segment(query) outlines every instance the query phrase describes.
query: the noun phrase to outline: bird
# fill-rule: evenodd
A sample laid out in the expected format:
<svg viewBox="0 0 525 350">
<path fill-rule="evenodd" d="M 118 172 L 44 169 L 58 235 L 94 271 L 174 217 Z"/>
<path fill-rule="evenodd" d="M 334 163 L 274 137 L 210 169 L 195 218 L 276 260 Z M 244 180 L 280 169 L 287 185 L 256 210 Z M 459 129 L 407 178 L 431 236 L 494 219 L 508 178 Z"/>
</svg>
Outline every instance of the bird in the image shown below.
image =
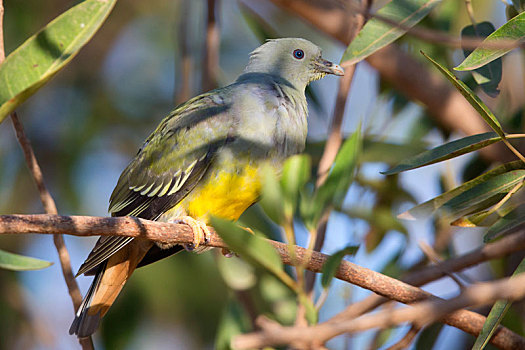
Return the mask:
<svg viewBox="0 0 525 350">
<path fill-rule="evenodd" d="M 184 250 L 204 251 L 202 244 L 210 233 L 207 227 L 211 216 L 236 221 L 244 211 L 258 200 L 261 189 L 261 174 L 263 167 L 270 166 L 278 172 L 287 158 L 304 150 L 307 134 L 307 101 L 305 95 L 306 85 L 329 74 L 341 76 L 345 73 L 340 66 L 323 58 L 321 49 L 310 41 L 299 38 L 281 38 L 267 41 L 252 52 L 244 72 L 230 85 L 201 94 L 176 107 L 158 126 L 143 143 L 136 155 L 122 173 L 110 198 L 109 212 L 113 216 L 129 216 L 151 220 L 188 224 L 194 232 L 194 243 L 186 246 L 161 244 L 143 239 L 119 236 L 100 237 L 76 275 L 95 275 L 68 332 L 82 338 L 93 334 L 135 269 Z"/>
</svg>

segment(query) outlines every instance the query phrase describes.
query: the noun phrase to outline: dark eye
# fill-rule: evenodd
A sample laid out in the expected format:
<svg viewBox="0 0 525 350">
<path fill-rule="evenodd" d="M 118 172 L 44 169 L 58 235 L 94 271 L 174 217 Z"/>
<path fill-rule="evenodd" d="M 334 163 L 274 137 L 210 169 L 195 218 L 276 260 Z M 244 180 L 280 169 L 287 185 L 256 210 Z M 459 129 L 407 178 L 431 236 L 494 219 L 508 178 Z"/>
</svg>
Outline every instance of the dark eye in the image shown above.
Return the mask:
<svg viewBox="0 0 525 350">
<path fill-rule="evenodd" d="M 297 59 L 303 59 L 304 55 L 304 51 L 300 49 L 297 49 L 293 51 L 293 56 Z"/>
</svg>

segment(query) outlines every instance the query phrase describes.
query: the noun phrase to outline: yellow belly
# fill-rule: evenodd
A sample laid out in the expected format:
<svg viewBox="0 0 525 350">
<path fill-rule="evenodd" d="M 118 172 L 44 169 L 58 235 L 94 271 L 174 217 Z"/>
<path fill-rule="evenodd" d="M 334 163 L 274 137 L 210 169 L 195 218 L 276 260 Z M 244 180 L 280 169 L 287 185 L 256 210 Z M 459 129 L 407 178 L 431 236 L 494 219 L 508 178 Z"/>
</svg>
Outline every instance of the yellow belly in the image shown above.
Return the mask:
<svg viewBox="0 0 525 350">
<path fill-rule="evenodd" d="M 242 173 L 221 171 L 220 169 L 212 170 L 201 183 L 194 188 L 182 201 L 169 212 L 168 216 L 172 216 L 188 215 L 196 219 L 208 222 L 211 215 L 231 220 L 237 220 L 248 207 L 257 201 L 261 187 L 261 183 L 259 173 L 257 167 L 249 166 L 244 168 Z"/>
</svg>

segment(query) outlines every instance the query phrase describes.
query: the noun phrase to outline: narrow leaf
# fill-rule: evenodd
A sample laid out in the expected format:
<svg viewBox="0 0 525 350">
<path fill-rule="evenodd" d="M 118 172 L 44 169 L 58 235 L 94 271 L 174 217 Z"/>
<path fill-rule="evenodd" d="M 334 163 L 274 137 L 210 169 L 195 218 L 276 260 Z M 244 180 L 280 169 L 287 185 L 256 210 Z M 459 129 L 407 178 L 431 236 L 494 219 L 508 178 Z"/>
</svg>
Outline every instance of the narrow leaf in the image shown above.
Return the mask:
<svg viewBox="0 0 525 350">
<path fill-rule="evenodd" d="M 442 1 L 439 0 L 393 0 L 377 11 L 377 16 L 392 20 L 404 28 L 395 27 L 377 18 L 373 18 L 368 21 L 344 52 L 341 63 L 345 62 L 349 64 L 354 64 L 362 60 L 383 47 L 393 42 L 400 37 L 406 32 L 406 28 L 411 28 L 421 20 L 437 5 Z"/>
<path fill-rule="evenodd" d="M 458 90 L 467 100 L 480 114 L 483 118 L 489 125 L 501 138 L 505 138 L 504 130 L 503 131 L 499 122 L 495 116 L 485 104 L 470 88 L 447 69 L 438 63 L 428 56 L 423 52 L 421 52 L 426 58 L 436 66 L 449 81 L 451 81 Z"/>
<path fill-rule="evenodd" d="M 487 232 L 484 237 L 484 242 L 489 242 L 496 238 L 517 227 L 521 225 L 525 224 L 525 203 L 522 203 L 517 207 L 513 210 L 498 220 L 495 224 L 491 226 Z"/>
<path fill-rule="evenodd" d="M 283 272 L 283 265 L 279 256 L 273 247 L 264 239 L 250 233 L 246 230 L 229 221 L 212 216 L 211 223 L 217 232 L 225 242 L 233 251 L 237 253 L 247 261 L 251 263 L 264 268 L 273 273 L 278 275 Z"/>
<path fill-rule="evenodd" d="M 514 40 L 517 48 L 520 41 L 525 38 L 525 12 L 523 12 L 511 19 L 485 39 L 481 45 L 476 49 L 459 65 L 454 69 L 459 71 L 472 70 L 491 62 L 507 53 L 513 49 L 512 45 L 506 48 L 496 49 L 487 48 L 482 46 L 491 43 L 497 43 L 503 41 L 511 44 Z"/>
<path fill-rule="evenodd" d="M 263 184 L 261 194 L 261 199 L 259 203 L 261 207 L 264 211 L 275 223 L 280 224 L 284 222 L 284 204 L 283 206 L 284 197 L 276 172 L 272 167 L 267 166 L 262 169 L 262 180 Z"/>
<path fill-rule="evenodd" d="M 323 267 L 322 272 L 322 277 L 321 282 L 324 289 L 328 288 L 337 271 L 338 268 L 343 258 L 347 255 L 354 255 L 360 247 L 358 246 L 348 246 L 330 256 Z"/>
<path fill-rule="evenodd" d="M 50 262 L 34 258 L 16 254 L 12 253 L 2 250 L 0 250 L 0 268 L 17 271 L 33 270 L 37 270 L 45 268 L 51 266 L 53 262 Z"/>
<path fill-rule="evenodd" d="M 300 294 L 298 298 L 300 303 L 305 307 L 305 313 L 306 321 L 307 319 L 309 325 L 315 325 L 318 321 L 318 313 L 311 299 L 309 298 L 304 294 Z"/>
<path fill-rule="evenodd" d="M 287 159 L 284 164 L 283 167 L 281 179 L 281 185 L 283 192 L 285 202 L 289 204 L 291 207 L 295 208 L 300 192 L 309 179 L 311 172 L 311 164 L 310 157 L 306 155 L 296 155 Z"/>
<path fill-rule="evenodd" d="M 502 64 L 501 57 L 471 72 L 473 77 L 476 82 L 488 96 L 493 98 L 497 97 L 499 93 L 498 86 L 502 78 Z M 493 24 L 489 22 L 482 22 L 474 25 L 469 25 L 463 28 L 461 34 L 462 40 L 466 38 L 474 38 L 483 39 L 487 37 L 496 30 Z M 465 57 L 469 56 L 474 51 L 463 47 L 463 52 Z"/>
<path fill-rule="evenodd" d="M 485 147 L 501 140 L 501 138 L 494 131 L 480 134 L 473 135 L 446 143 L 430 150 L 421 153 L 411 158 L 405 160 L 391 169 L 381 174 L 390 175 L 436 163 L 463 155 Z"/>
<path fill-rule="evenodd" d="M 8 56 L 0 67 L 0 122 L 19 105 L 32 95 L 66 65 L 92 37 L 100 27 L 114 6 L 116 0 L 85 0 L 62 14 L 51 22 L 38 33 L 32 36 Z"/>
<path fill-rule="evenodd" d="M 502 165 L 487 172 L 459 186 L 417 206 L 399 215 L 398 218 L 408 220 L 412 220 L 424 218 L 430 215 L 435 211 L 440 208 L 448 201 L 462 193 L 476 186 L 477 185 L 487 181 L 492 178 L 510 171 L 525 168 L 525 164 L 520 161 L 514 161 Z"/>
<path fill-rule="evenodd" d="M 485 348 L 492 336 L 503 319 L 506 313 L 511 306 L 511 302 L 504 300 L 498 300 L 493 306 L 486 320 L 480 333 L 477 338 L 472 350 L 481 350 Z M 523 259 L 514 272 L 511 278 L 525 272 L 525 259 Z"/>
<path fill-rule="evenodd" d="M 486 181 L 479 184 L 451 199 L 444 204 L 444 208 L 449 212 L 455 215 L 459 213 L 487 200 L 498 194 L 507 192 L 525 179 L 525 170 L 515 170 L 491 178 Z"/>
</svg>

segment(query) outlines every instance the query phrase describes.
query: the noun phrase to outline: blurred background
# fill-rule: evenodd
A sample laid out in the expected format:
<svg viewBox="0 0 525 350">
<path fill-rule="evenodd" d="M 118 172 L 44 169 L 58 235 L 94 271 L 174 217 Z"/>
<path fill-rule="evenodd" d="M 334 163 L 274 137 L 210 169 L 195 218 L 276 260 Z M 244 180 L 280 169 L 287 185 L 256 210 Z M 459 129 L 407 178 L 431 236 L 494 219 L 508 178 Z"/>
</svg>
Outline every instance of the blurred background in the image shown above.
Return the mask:
<svg viewBox="0 0 525 350">
<path fill-rule="evenodd" d="M 146 137 L 175 105 L 205 90 L 207 81 L 203 76 L 208 2 L 183 0 L 119 1 L 104 25 L 68 67 L 18 109 L 60 214 L 106 216 L 109 196 L 119 176 Z M 408 222 L 396 220 L 396 215 L 489 168 L 495 161 L 476 154 L 388 178 L 379 173 L 411 154 L 463 135 L 459 132 L 436 122 L 425 106 L 402 95 L 370 65 L 364 61 L 357 66 L 344 117 L 343 133 L 350 134 L 362 120 L 365 134 L 365 146 L 356 182 L 350 189 L 345 202 L 346 213 L 332 213 L 323 252 L 330 254 L 350 244 L 362 245 L 352 262 L 395 277 L 427 261 L 417 244 L 422 239 L 444 256 L 457 255 L 481 245 L 482 229 L 456 229 L 438 220 Z M 285 324 L 293 322 L 295 315 L 295 297 L 268 274 L 212 251 L 201 255 L 182 253 L 136 271 L 102 324 L 94 340 L 97 349 L 184 349 L 219 348 L 227 343 L 229 332 L 240 323 L 230 321 L 233 314 L 242 319 L 248 331 L 251 317 L 266 312 Z M 79 349 L 76 338 L 67 334 L 74 313 L 50 235 L 2 236 L 0 243 L 2 249 L 55 262 L 53 266 L 40 271 L 22 272 L 0 271 L 0 349 Z M 216 1 L 216 15 L 220 32 L 219 69 L 215 73 L 218 87 L 231 83 L 242 73 L 250 52 L 268 37 L 305 37 L 323 48 L 325 57 L 338 63 L 346 47 L 270 1 Z M 0 123 L 0 210 L 1 214 L 44 212 L 9 121 Z M 6 55 L 61 13 L 78 2 L 61 0 L 5 0 L 4 30 Z M 525 132 L 523 120 L 524 85 L 523 58 L 520 52 L 505 56 L 499 97 L 493 98 L 481 94 L 510 132 Z M 338 79 L 329 77 L 312 84 L 309 94 L 309 151 L 315 163 L 319 158 L 330 127 L 338 85 Z M 456 37 L 469 20 L 462 1 L 447 0 L 420 25 L 444 31 Z M 413 348 L 457 349 L 469 346 L 475 338 L 438 323 L 424 331 Z M 385 347 L 402 337 L 406 329 L 402 327 L 385 332 L 367 332 L 351 337 L 338 337 L 329 343 L 331 349 L 360 349 Z M 406 37 L 396 43 L 402 50 L 420 62 L 420 48 L 450 67 L 463 59 L 461 50 L 449 49 Z M 323 321 L 369 293 L 336 280 L 320 316 Z M 481 0 L 475 3 L 476 20 L 489 20 L 497 27 L 506 22 L 504 2 Z M 471 281 L 486 280 L 508 273 L 513 258 L 481 265 L 464 273 Z M 97 239 L 65 236 L 75 272 Z M 520 334 L 524 334 L 523 305 L 515 304 L 503 323 Z M 426 286 L 426 290 L 441 296 L 453 296 L 459 291 L 455 283 L 446 279 Z M 92 278 L 77 278 L 84 294 Z M 304 231 L 298 242 L 304 245 L 307 237 Z M 460 76 L 473 86 L 470 75 Z M 255 207 L 253 216 L 261 215 Z"/>
</svg>

